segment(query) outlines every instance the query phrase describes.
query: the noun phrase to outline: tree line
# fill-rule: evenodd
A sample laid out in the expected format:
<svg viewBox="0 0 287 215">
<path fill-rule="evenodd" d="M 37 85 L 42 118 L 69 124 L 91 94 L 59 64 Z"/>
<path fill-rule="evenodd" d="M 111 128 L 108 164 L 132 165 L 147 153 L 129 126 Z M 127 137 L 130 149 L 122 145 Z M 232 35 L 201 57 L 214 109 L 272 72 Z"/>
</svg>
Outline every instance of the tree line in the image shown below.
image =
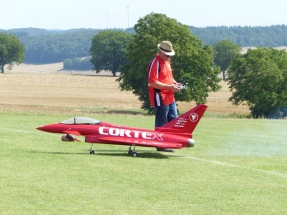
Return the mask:
<svg viewBox="0 0 287 215">
<path fill-rule="evenodd" d="M 25 55 L 24 62 L 37 63 L 47 63 L 62 62 L 67 59 L 79 58 L 88 56 L 90 55 L 89 51 L 91 46 L 92 37 L 105 29 L 82 29 L 60 30 L 49 30 L 34 28 L 19 28 L 21 29 L 1 30 L 0 28 L 0 32 L 7 33 L 17 36 L 23 44 L 25 48 Z M 238 26 L 230 27 L 221 26 L 217 27 L 210 27 L 200 28 L 189 26 L 190 32 L 202 40 L 203 44 L 207 44 L 212 46 L 216 43 L 222 40 L 229 40 L 241 47 L 254 46 L 270 47 L 287 46 L 287 25 L 273 25 L 275 26 L 257 27 L 242 27 Z M 127 29 L 108 29 L 114 31 L 123 31 L 130 34 L 134 34 L 137 32 L 132 28 Z"/>
<path fill-rule="evenodd" d="M 266 47 L 270 47 L 287 46 L 287 25 L 272 25 L 274 26 L 258 27 L 253 27 L 247 26 L 243 27 L 239 26 L 229 27 L 224 26 L 214 27 L 198 28 L 190 26 L 190 31 L 203 41 L 203 43 L 208 44 L 212 46 L 216 43 L 222 40 L 229 40 L 241 47 L 248 47 L 252 46 L 256 47 L 259 46 Z"/>
</svg>

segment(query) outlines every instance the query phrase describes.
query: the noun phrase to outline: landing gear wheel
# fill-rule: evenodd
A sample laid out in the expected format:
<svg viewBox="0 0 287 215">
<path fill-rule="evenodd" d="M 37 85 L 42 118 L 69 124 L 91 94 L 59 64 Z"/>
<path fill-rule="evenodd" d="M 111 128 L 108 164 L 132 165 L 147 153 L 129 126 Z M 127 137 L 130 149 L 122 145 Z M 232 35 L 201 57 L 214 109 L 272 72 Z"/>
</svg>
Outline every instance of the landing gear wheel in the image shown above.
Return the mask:
<svg viewBox="0 0 287 215">
<path fill-rule="evenodd" d="M 94 154 L 94 150 L 90 150 L 90 154 Z"/>
<path fill-rule="evenodd" d="M 130 149 L 128 152 L 129 155 L 133 155 L 134 152 L 135 151 Z"/>
<path fill-rule="evenodd" d="M 129 148 L 128 154 L 134 156 L 132 157 L 137 157 L 137 153 L 135 152 L 135 145 L 134 144 L 131 146 Z M 134 148 L 134 149 L 131 149 L 133 145 Z"/>
</svg>

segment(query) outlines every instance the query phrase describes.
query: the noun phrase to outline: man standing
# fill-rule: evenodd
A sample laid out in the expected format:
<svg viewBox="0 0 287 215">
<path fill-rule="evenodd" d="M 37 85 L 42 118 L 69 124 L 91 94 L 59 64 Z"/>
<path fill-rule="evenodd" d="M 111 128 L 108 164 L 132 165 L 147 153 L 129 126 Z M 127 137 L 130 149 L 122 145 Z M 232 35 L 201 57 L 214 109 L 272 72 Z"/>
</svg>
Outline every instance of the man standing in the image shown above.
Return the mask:
<svg viewBox="0 0 287 215">
<path fill-rule="evenodd" d="M 155 127 L 161 127 L 174 119 L 178 117 L 176 105 L 174 96 L 174 92 L 177 92 L 181 90 L 182 84 L 178 83 L 174 80 L 172 71 L 170 63 L 170 57 L 174 55 L 175 53 L 173 49 L 171 41 L 162 41 L 158 46 L 158 52 L 154 59 L 150 62 L 148 69 L 148 84 L 149 96 L 151 104 L 155 109 L 156 114 L 155 119 Z"/>
</svg>

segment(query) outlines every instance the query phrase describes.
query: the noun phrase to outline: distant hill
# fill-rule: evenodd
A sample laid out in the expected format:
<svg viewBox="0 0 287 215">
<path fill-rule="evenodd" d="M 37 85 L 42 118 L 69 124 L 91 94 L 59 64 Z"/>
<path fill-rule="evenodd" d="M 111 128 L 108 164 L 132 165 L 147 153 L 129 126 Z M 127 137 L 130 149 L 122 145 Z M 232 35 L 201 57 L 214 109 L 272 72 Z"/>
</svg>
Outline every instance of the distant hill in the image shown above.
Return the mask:
<svg viewBox="0 0 287 215">
<path fill-rule="evenodd" d="M 287 25 L 272 25 L 274 26 L 258 27 L 247 27 L 249 26 L 243 27 L 238 26 L 230 27 L 223 26 L 217 27 L 208 27 L 204 28 L 190 27 L 191 32 L 201 39 L 206 44 L 213 45 L 217 42 L 224 40 L 230 40 L 242 47 L 253 46 L 274 47 L 283 46 L 287 46 Z"/>
<path fill-rule="evenodd" d="M 102 30 L 107 30 L 105 29 L 94 29 L 88 28 L 70 29 L 66 30 L 56 29 L 50 29 L 32 28 L 17 28 L 15 29 L 10 29 L 6 30 L 0 29 L 0 32 L 9 33 L 16 35 L 22 35 L 19 37 L 27 36 L 32 37 L 43 36 L 61 34 L 67 34 L 79 32 L 94 32 L 95 34 Z M 113 30 L 124 30 L 122 29 L 110 29 Z"/>
<path fill-rule="evenodd" d="M 23 35 L 31 37 L 34 37 L 47 35 L 64 34 L 73 32 L 77 32 L 81 31 L 86 32 L 91 31 L 98 32 L 102 29 L 83 29 L 85 28 L 75 29 L 64 30 L 56 29 L 50 29 L 32 28 L 15 28 L 17 29 L 1 30 L 0 28 L 0 31 L 13 34 L 15 35 Z M 23 36 L 19 36 L 21 37 Z"/>
<path fill-rule="evenodd" d="M 105 29 L 83 29 L 85 28 L 64 30 L 54 29 L 49 30 L 36 28 L 17 28 L 19 29 L 0 30 L 0 32 L 9 33 L 17 36 L 24 45 L 26 50 L 25 55 L 25 62 L 42 63 L 47 63 L 62 62 L 66 59 L 72 59 L 76 57 L 82 57 L 89 56 L 89 52 L 92 37 L 102 30 L 107 30 Z M 191 33 L 195 35 L 204 42 L 202 44 L 208 44 L 212 46 L 216 43 L 222 40 L 230 40 L 242 47 L 255 47 L 259 46 L 268 47 L 272 47 L 287 46 L 287 25 L 273 25 L 275 26 L 257 27 L 242 27 L 238 26 L 230 27 L 223 26 L 215 27 L 209 27 L 201 28 L 190 26 Z M 130 33 L 136 33 L 132 27 L 127 29 L 110 29 L 108 30 L 123 31 Z"/>
</svg>

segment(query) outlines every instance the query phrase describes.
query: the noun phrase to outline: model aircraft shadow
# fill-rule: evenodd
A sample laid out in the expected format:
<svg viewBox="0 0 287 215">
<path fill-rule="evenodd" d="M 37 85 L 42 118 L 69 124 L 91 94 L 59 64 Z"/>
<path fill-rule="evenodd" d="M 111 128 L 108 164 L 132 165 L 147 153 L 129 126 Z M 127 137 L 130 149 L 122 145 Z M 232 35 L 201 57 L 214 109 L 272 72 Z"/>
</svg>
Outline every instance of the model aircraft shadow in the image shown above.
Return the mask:
<svg viewBox="0 0 287 215">
<path fill-rule="evenodd" d="M 155 152 L 145 151 L 137 151 L 137 158 L 148 158 L 163 159 L 167 159 L 169 158 L 168 154 L 163 154 Z M 115 150 L 116 151 L 108 150 L 96 150 L 95 153 L 96 156 L 111 156 L 128 157 L 133 157 L 130 155 L 125 151 L 121 151 Z"/>
<path fill-rule="evenodd" d="M 98 156 L 106 156 L 129 157 L 133 157 L 126 152 L 127 151 L 111 150 L 95 150 L 95 154 L 91 155 L 88 153 L 90 152 L 45 152 L 33 151 L 32 153 L 54 154 L 65 155 L 81 155 Z M 157 152 L 141 151 L 137 151 L 137 158 L 145 158 L 164 159 L 169 159 L 170 155 L 169 153 L 163 154 Z"/>
<path fill-rule="evenodd" d="M 29 153 L 35 153 L 48 154 L 52 154 L 67 155 L 86 155 L 90 153 L 78 152 L 80 153 L 70 152 L 53 152 L 49 151 L 45 152 L 41 151 L 32 151 Z"/>
</svg>

